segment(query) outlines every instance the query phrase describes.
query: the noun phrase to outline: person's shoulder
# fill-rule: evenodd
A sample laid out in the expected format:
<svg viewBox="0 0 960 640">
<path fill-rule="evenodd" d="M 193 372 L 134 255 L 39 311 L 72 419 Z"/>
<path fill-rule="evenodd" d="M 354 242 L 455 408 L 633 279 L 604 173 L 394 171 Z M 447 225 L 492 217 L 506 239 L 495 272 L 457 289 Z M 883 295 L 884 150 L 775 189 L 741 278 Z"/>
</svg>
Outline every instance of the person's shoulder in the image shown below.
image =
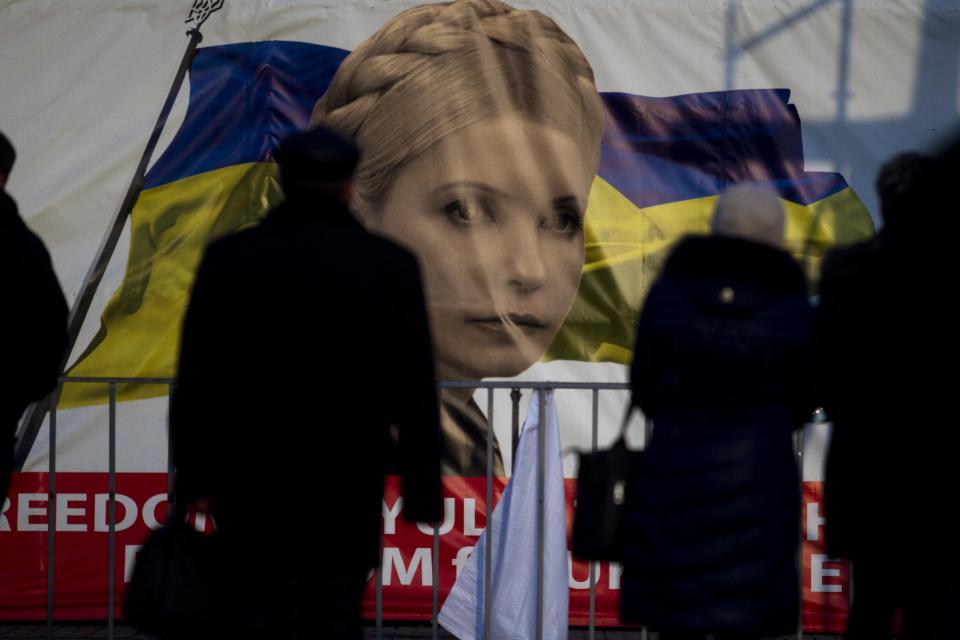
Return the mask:
<svg viewBox="0 0 960 640">
<path fill-rule="evenodd" d="M 718 277 L 725 277 L 777 293 L 785 295 L 806 295 L 806 281 L 802 270 L 796 260 L 788 253 L 780 248 L 742 238 L 715 235 L 707 236 L 690 235 L 679 241 L 668 259 L 664 269 L 664 276 L 681 283 L 697 282 Z"/>
<path fill-rule="evenodd" d="M 394 266 L 405 271 L 412 270 L 419 271 L 418 261 L 414 253 L 391 239 L 379 234 L 373 232 L 365 231 L 371 245 L 371 248 L 375 250 L 380 257 L 380 263 Z"/>
<path fill-rule="evenodd" d="M 263 226 L 258 224 L 253 226 L 242 228 L 233 232 L 218 236 L 210 240 L 205 249 L 205 256 L 212 256 L 216 259 L 227 259 L 234 255 L 241 256 L 248 253 L 254 246 L 260 242 L 260 238 L 263 234 Z"/>
<path fill-rule="evenodd" d="M 49 253 L 41 238 L 29 228 L 19 215 L 15 200 L 4 191 L 0 191 L 0 241 L 3 245 L 3 254 L 7 257 L 13 257 L 18 260 L 33 261 L 41 260 L 49 262 Z"/>
<path fill-rule="evenodd" d="M 821 280 L 825 282 L 855 280 L 872 275 L 881 263 L 885 262 L 888 251 L 888 243 L 886 238 L 882 236 L 877 236 L 857 243 L 834 248 L 828 252 L 824 259 L 821 271 Z"/>
<path fill-rule="evenodd" d="M 0 213 L 4 216 L 3 221 L 8 214 L 17 214 L 17 209 L 16 204 L 12 197 L 4 189 L 0 189 Z"/>
<path fill-rule="evenodd" d="M 5 191 L 0 188 L 0 229 L 7 233 L 14 231 L 27 230 L 26 226 L 19 215 L 16 203 L 12 197 Z"/>
<path fill-rule="evenodd" d="M 254 227 L 215 237 L 208 242 L 204 249 L 198 265 L 198 276 L 201 272 L 207 280 L 223 283 L 239 278 L 244 278 L 243 274 L 247 269 L 254 268 L 258 261 L 251 258 L 255 256 L 259 257 L 261 253 L 250 241 L 255 241 Z"/>
<path fill-rule="evenodd" d="M 245 244 L 244 239 L 240 237 L 243 232 L 237 232 L 212 239 L 206 246 L 203 253 L 203 262 L 208 264 L 223 261 L 239 251 L 241 245 Z"/>
</svg>

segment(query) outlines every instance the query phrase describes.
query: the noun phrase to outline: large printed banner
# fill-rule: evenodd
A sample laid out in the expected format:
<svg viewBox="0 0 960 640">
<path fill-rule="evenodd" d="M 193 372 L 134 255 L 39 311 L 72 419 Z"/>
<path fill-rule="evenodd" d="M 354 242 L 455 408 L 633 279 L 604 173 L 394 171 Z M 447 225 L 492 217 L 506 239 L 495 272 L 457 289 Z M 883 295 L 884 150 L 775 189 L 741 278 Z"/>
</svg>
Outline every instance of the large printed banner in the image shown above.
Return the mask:
<svg viewBox="0 0 960 640">
<path fill-rule="evenodd" d="M 107 616 L 108 573 L 108 484 L 106 474 L 59 474 L 58 478 L 54 576 L 55 615 L 60 619 L 103 619 Z M 4 537 L 4 575 L 19 577 L 16 584 L 3 586 L 1 620 L 41 619 L 46 615 L 47 567 L 39 560 L 46 559 L 49 504 L 45 474 L 20 474 L 14 491 L 15 499 L 0 515 L 0 532 Z M 430 621 L 432 615 L 434 532 L 429 526 L 410 524 L 402 518 L 403 502 L 394 479 L 388 482 L 383 505 L 384 529 L 382 565 L 383 607 L 385 619 Z M 804 486 L 803 564 L 802 575 L 805 627 L 812 632 L 841 630 L 846 617 L 848 578 L 846 564 L 829 559 L 824 552 L 822 537 L 822 483 L 812 481 Z M 119 616 L 125 585 L 129 581 L 137 550 L 148 531 L 165 521 L 167 501 L 165 474 L 127 474 L 118 476 L 114 575 Z M 446 479 L 443 520 L 439 526 L 438 589 L 442 604 L 486 524 L 485 479 Z M 619 626 L 618 612 L 621 570 L 616 563 L 597 563 L 594 569 L 595 621 L 598 626 Z M 590 570 L 588 563 L 569 557 L 570 625 L 589 624 Z M 374 577 L 370 578 L 364 601 L 364 615 L 371 618 L 375 615 Z M 571 530 L 575 488 L 572 480 L 567 480 L 568 537 Z M 499 498 L 504 481 L 495 482 L 495 499 Z"/>
<path fill-rule="evenodd" d="M 632 354 L 634 326 L 646 292 L 674 243 L 686 234 L 707 232 L 714 202 L 727 185 L 759 180 L 777 190 L 787 212 L 787 247 L 815 282 L 826 249 L 870 237 L 877 221 L 871 182 L 879 163 L 897 151 L 927 145 L 957 117 L 958 9 L 948 3 L 910 1 L 897 4 L 788 1 L 774 4 L 698 0 L 686 3 L 528 0 L 511 7 L 483 1 L 430 6 L 413 0 L 297 2 L 235 0 L 209 19 L 140 194 L 72 353 L 68 376 L 174 377 L 180 326 L 197 265 L 209 241 L 258 223 L 281 197 L 273 151 L 287 133 L 318 123 L 354 136 L 363 153 L 354 208 L 363 224 L 411 248 L 421 260 L 440 377 L 624 381 Z M 68 298 L 80 288 L 146 140 L 184 46 L 183 20 L 190 3 L 104 0 L 74 7 L 51 0 L 0 2 L 0 126 L 21 152 L 9 186 L 26 220 L 47 242 Z M 59 402 L 55 614 L 63 619 L 102 618 L 107 605 L 106 442 L 107 390 L 104 385 L 67 383 Z M 439 590 L 442 601 L 484 525 L 485 442 L 493 431 L 498 496 L 513 467 L 507 393 L 494 396 L 492 416 L 484 393 L 442 393 L 446 517 L 441 527 Z M 120 594 L 139 542 L 166 515 L 166 384 L 120 384 L 117 397 L 118 516 L 115 565 Z M 46 613 L 48 432 L 44 426 L 0 516 L 0 619 L 38 619 Z M 430 617 L 432 534 L 400 520 L 402 500 L 390 478 L 384 503 L 384 613 L 387 618 L 421 620 Z M 846 569 L 822 552 L 822 477 L 813 470 L 804 485 L 804 626 L 813 632 L 841 629 L 848 595 Z M 585 449 L 592 443 L 590 393 L 557 394 L 563 447 Z M 597 621 L 617 625 L 618 566 L 597 566 Z M 570 624 L 585 624 L 589 610 L 587 566 L 570 561 Z M 626 396 L 607 391 L 599 397 L 599 443 L 604 447 L 614 437 Z M 568 514 L 572 513 L 574 456 L 565 457 Z M 323 426 L 323 407 L 309 409 Z"/>
</svg>

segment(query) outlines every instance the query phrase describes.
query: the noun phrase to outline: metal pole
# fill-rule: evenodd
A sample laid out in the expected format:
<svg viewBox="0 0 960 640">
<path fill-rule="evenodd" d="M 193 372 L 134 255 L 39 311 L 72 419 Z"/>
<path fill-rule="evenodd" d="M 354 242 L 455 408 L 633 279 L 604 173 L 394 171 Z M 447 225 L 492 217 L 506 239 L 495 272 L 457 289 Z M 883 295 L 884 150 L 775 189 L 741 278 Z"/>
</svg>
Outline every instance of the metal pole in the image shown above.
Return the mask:
<svg viewBox="0 0 960 640">
<path fill-rule="evenodd" d="M 494 405 L 493 388 L 489 388 L 487 394 L 487 420 L 488 426 L 486 436 L 486 486 L 485 517 L 484 580 L 483 609 L 483 636 L 485 640 L 490 640 L 491 626 L 492 560 L 492 532 L 491 528 L 493 489 L 493 438 L 494 422 L 493 417 Z"/>
<path fill-rule="evenodd" d="M 590 560 L 588 577 L 589 583 L 589 617 L 588 636 L 589 640 L 595 640 L 596 597 L 596 587 L 595 578 L 596 564 Z M 599 390 L 595 388 L 592 392 L 592 436 L 591 451 L 596 452 L 598 445 L 598 398 Z"/>
<path fill-rule="evenodd" d="M 802 517 L 798 529 L 798 542 L 796 559 L 798 582 L 798 592 L 800 600 L 797 627 L 797 640 L 803 640 L 803 553 L 804 535 Z M 804 429 L 802 428 L 795 432 L 795 441 L 797 454 L 798 475 L 801 481 L 801 510 L 803 507 L 803 472 L 804 468 L 803 461 Z"/>
<path fill-rule="evenodd" d="M 151 134 L 123 199 L 111 222 L 77 295 L 67 320 L 68 344 L 60 369 L 64 371 L 96 292 L 115 249 L 127 220 L 141 192 L 147 168 L 199 43 L 203 40 L 199 28 L 186 32 L 189 37 L 187 46 Z M 21 470 L 38 434 L 44 415 L 52 404 L 56 404 L 58 393 L 30 406 L 23 421 L 14 457 L 14 470 Z"/>
<path fill-rule="evenodd" d="M 172 513 L 172 508 L 174 504 L 174 459 L 172 438 L 168 427 L 167 454 L 167 486 L 168 508 L 168 513 Z M 168 425 L 174 387 L 174 384 L 168 384 Z"/>
<path fill-rule="evenodd" d="M 523 388 L 534 390 L 544 389 L 553 392 L 559 389 L 568 390 L 590 390 L 594 389 L 607 390 L 617 390 L 630 391 L 630 383 L 608 382 L 576 382 L 543 380 L 545 381 L 523 381 Z M 501 381 L 454 381 L 444 380 L 437 383 L 441 389 L 463 389 L 468 388 L 474 391 L 478 389 L 502 389 L 513 388 L 513 383 Z M 79 380 L 84 378 L 71 378 L 71 380 Z"/>
<path fill-rule="evenodd" d="M 432 621 L 431 640 L 438 640 L 439 631 L 438 626 L 439 598 L 439 557 L 440 553 L 439 536 L 439 524 L 433 530 L 432 578 L 433 576 L 432 589 L 432 614 L 431 619 Z M 442 512 L 441 519 L 446 515 Z"/>
<path fill-rule="evenodd" d="M 56 471 L 57 412 L 55 404 L 50 414 L 49 431 L 48 499 L 48 510 L 49 514 L 48 521 L 47 593 L 46 636 L 48 640 L 53 639 L 54 625 L 54 601 L 55 555 L 55 537 L 57 514 Z M 4 497 L 0 495 L 0 502 Z"/>
<path fill-rule="evenodd" d="M 383 575 L 382 571 L 383 557 L 383 535 L 381 534 L 379 549 L 379 561 L 375 569 L 375 601 L 376 605 L 375 618 L 375 636 L 376 640 L 383 640 Z"/>
<path fill-rule="evenodd" d="M 644 450 L 649 446 L 653 431 L 653 423 L 644 413 L 643 416 Z M 648 627 L 644 626 L 641 629 L 641 640 L 648 640 L 649 635 Z"/>
<path fill-rule="evenodd" d="M 107 634 L 108 640 L 114 640 L 115 596 L 115 577 L 116 515 L 116 383 L 109 383 L 109 432 L 108 503 L 108 520 L 109 524 L 108 539 L 108 627 Z"/>
<path fill-rule="evenodd" d="M 543 640 L 543 623 L 544 605 L 543 600 L 544 590 L 543 585 L 544 573 L 545 527 L 545 436 L 547 425 L 546 414 L 546 396 L 553 391 L 545 388 L 539 392 L 539 427 L 537 451 L 538 469 L 538 475 L 537 494 L 538 498 L 537 521 L 538 548 L 537 565 L 537 597 L 536 620 L 536 640 Z"/>
</svg>

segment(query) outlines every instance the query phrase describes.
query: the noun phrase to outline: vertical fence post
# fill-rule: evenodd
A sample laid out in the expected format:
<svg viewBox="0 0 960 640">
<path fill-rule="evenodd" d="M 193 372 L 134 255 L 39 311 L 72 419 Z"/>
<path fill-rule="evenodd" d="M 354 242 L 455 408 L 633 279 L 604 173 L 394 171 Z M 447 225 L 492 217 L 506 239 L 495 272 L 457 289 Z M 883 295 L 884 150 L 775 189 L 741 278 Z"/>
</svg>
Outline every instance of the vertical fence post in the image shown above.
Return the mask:
<svg viewBox="0 0 960 640">
<path fill-rule="evenodd" d="M 547 428 L 546 411 L 547 404 L 546 399 L 547 393 L 552 393 L 553 389 L 541 388 L 539 395 L 539 425 L 537 450 L 538 472 L 537 495 L 538 499 L 537 518 L 538 551 L 537 564 L 537 585 L 536 636 L 537 640 L 543 640 L 544 588 L 543 589 L 544 571 L 545 533 L 545 449 L 546 445 L 545 434 Z"/>
<path fill-rule="evenodd" d="M 168 425 L 167 452 L 167 487 L 168 509 L 168 514 L 172 514 L 172 507 L 174 503 L 174 464 L 173 443 L 169 427 Z M 170 410 L 172 406 L 172 398 L 174 391 L 174 383 L 168 384 L 168 417 L 167 424 L 169 425 L 169 420 Z"/>
<path fill-rule="evenodd" d="M 382 640 L 383 636 L 383 571 L 382 567 L 383 563 L 383 533 L 381 527 L 381 533 L 378 553 L 379 561 L 375 569 L 375 636 L 376 640 Z"/>
<path fill-rule="evenodd" d="M 484 529 L 485 533 L 484 564 L 483 622 L 483 636 L 485 640 L 490 640 L 491 624 L 491 605 L 492 583 L 492 533 L 490 528 L 492 516 L 493 484 L 493 466 L 494 398 L 493 387 L 487 389 L 487 420 L 488 426 L 486 436 L 486 467 L 485 520 Z"/>
<path fill-rule="evenodd" d="M 803 555 L 804 534 L 802 518 L 801 514 L 800 523 L 798 530 L 798 542 L 796 558 L 798 582 L 799 611 L 797 625 L 797 639 L 802 640 L 803 636 Z M 795 441 L 798 470 L 798 475 L 800 479 L 801 497 L 801 509 L 803 509 L 803 473 L 804 469 L 803 458 L 804 436 L 804 427 L 795 432 Z M 811 419 L 811 421 L 816 421 L 816 413 Z"/>
<path fill-rule="evenodd" d="M 55 562 L 55 538 L 57 515 L 56 468 L 57 414 L 57 408 L 55 400 L 51 405 L 49 417 L 49 454 L 48 477 L 48 504 L 47 595 L 46 630 L 46 637 L 52 640 L 54 629 L 54 600 Z M 0 502 L 6 497 L 0 495 Z M 60 393 L 56 393 L 53 397 L 58 397 Z"/>
<path fill-rule="evenodd" d="M 589 572 L 588 577 L 589 585 L 589 617 L 588 636 L 589 640 L 595 640 L 596 608 L 596 581 L 595 577 L 596 567 L 596 563 L 589 560 Z M 599 390 L 595 388 L 592 391 L 592 430 L 591 451 L 596 453 L 598 446 L 598 400 Z"/>
<path fill-rule="evenodd" d="M 643 432 L 644 450 L 649 446 L 653 431 L 652 421 L 648 418 L 646 414 L 643 414 Z M 644 625 L 641 629 L 641 640 L 648 640 L 649 636 L 649 629 Z"/>
<path fill-rule="evenodd" d="M 109 525 L 108 536 L 108 623 L 107 635 L 108 640 L 114 640 L 115 607 L 116 603 L 115 595 L 116 533 L 116 391 L 116 383 L 110 382 L 109 387 L 109 431 L 108 504 L 108 521 Z"/>
<path fill-rule="evenodd" d="M 431 640 L 438 640 L 439 586 L 439 558 L 440 554 L 439 533 L 439 524 L 433 528 L 432 580 L 432 593 Z M 445 511 L 441 510 L 441 523 L 445 516 Z"/>
</svg>

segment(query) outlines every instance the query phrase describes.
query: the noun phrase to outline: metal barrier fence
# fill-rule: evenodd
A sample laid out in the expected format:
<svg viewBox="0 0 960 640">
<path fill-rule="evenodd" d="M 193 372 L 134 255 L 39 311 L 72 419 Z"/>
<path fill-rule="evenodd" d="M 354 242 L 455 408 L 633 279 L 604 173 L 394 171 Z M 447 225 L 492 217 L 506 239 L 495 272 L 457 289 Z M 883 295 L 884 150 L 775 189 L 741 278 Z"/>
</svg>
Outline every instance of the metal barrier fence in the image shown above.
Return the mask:
<svg viewBox="0 0 960 640">
<path fill-rule="evenodd" d="M 545 477 L 546 391 L 563 390 L 585 390 L 591 392 L 591 450 L 598 448 L 599 418 L 599 395 L 601 391 L 622 391 L 630 389 L 627 383 L 522 381 L 460 382 L 440 381 L 437 386 L 441 389 L 465 388 L 486 390 L 488 427 L 486 437 L 485 522 L 489 524 L 492 519 L 493 486 L 494 394 L 495 390 L 509 390 L 512 407 L 512 453 L 516 451 L 519 435 L 519 407 L 522 390 L 539 390 L 539 422 L 537 452 L 537 505 L 536 529 L 538 545 L 537 580 L 536 637 L 542 640 L 544 605 L 543 601 Z M 168 378 L 92 377 L 65 377 L 60 384 L 105 384 L 108 389 L 108 493 L 107 501 L 108 543 L 107 638 L 111 640 L 115 637 L 116 585 L 116 473 L 117 386 L 127 384 L 167 386 L 169 400 L 176 380 Z M 49 415 L 49 497 L 47 577 L 47 637 L 52 639 L 54 631 L 54 592 L 55 528 L 57 520 L 56 475 L 56 450 L 58 413 L 55 404 Z M 438 526 L 433 529 L 431 635 L 433 639 L 439 638 L 439 557 L 440 535 Z M 483 601 L 484 639 L 490 639 L 492 535 L 485 537 Z M 383 638 L 383 586 L 382 563 L 378 563 L 375 572 L 375 637 L 379 640 Z M 593 640 L 596 630 L 596 563 L 589 562 L 589 592 L 588 637 Z M 171 447 L 167 446 L 167 496 L 169 503 L 173 504 L 174 471 Z M 798 431 L 796 443 L 798 464 L 803 451 L 802 431 Z M 798 627 L 797 637 L 802 639 L 802 622 Z"/>
</svg>

